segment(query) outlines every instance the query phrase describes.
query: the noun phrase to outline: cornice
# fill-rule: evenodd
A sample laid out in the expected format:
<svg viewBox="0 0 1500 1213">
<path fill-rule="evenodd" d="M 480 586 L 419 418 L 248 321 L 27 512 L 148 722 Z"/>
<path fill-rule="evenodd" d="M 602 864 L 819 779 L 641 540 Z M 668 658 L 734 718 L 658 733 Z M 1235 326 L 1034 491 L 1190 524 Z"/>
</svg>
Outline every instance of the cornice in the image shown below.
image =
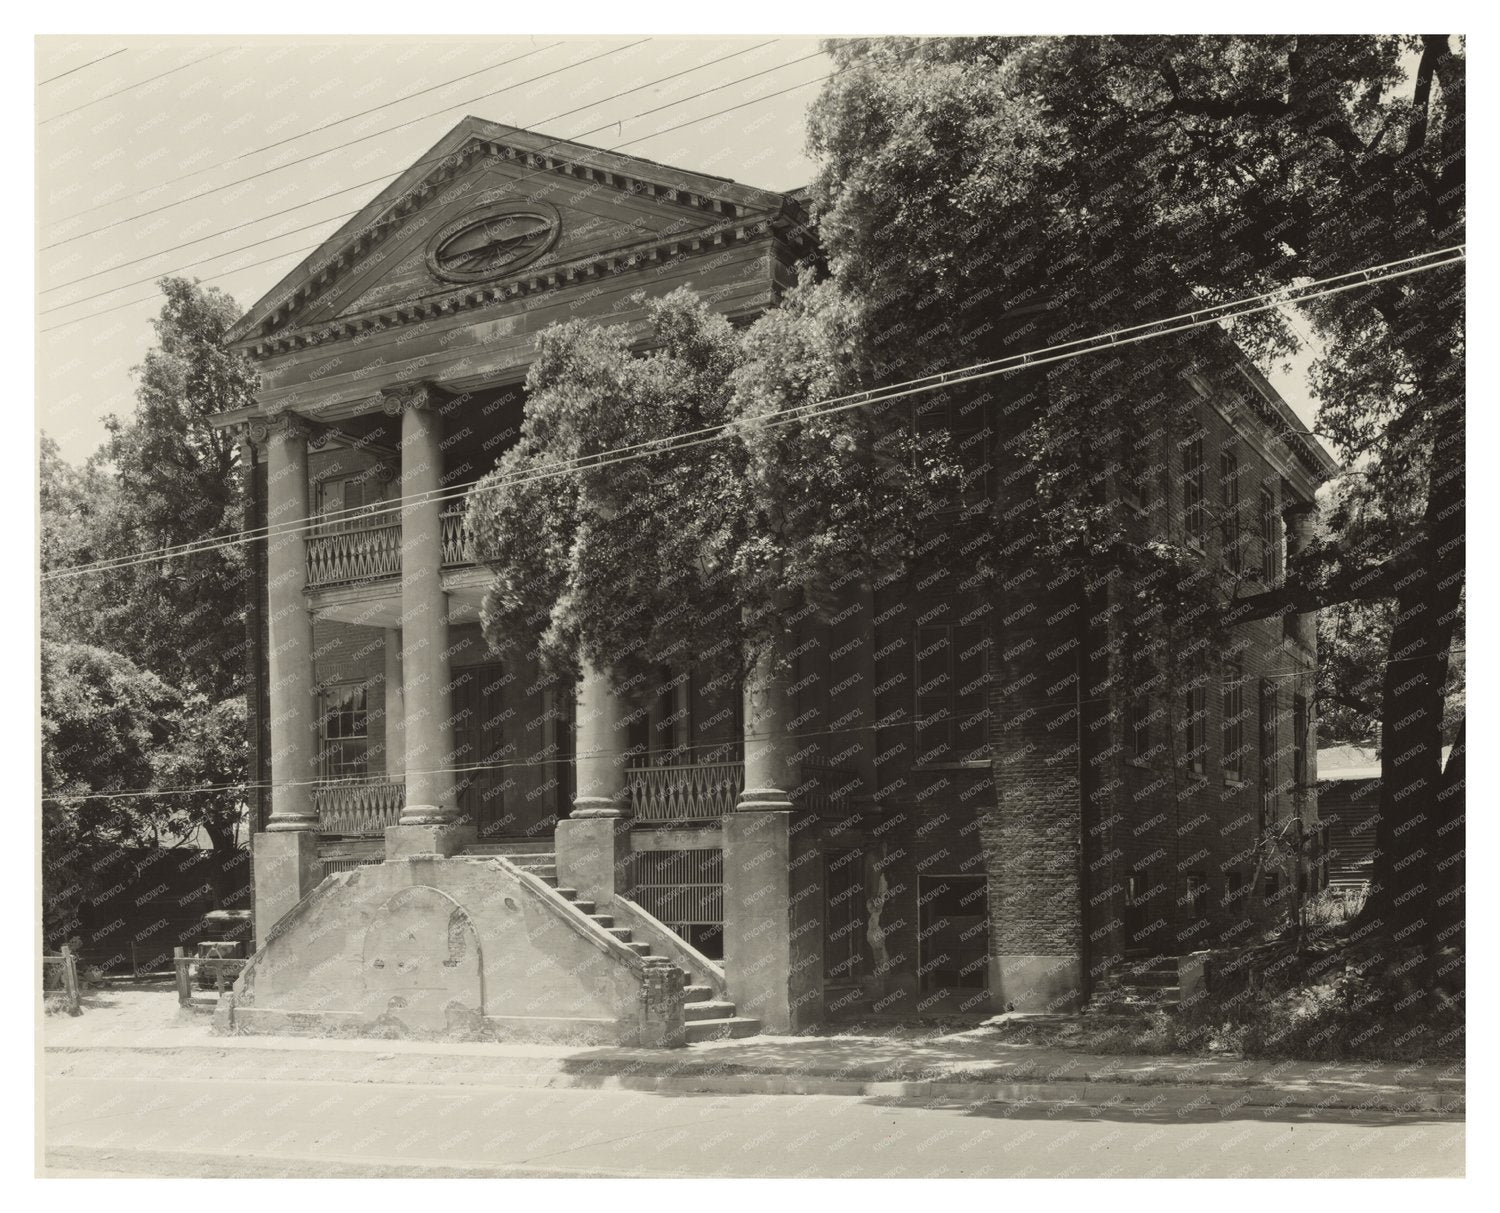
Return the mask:
<svg viewBox="0 0 1500 1213">
<path fill-rule="evenodd" d="M 357 228 L 334 234 L 326 257 L 306 263 L 308 272 L 267 306 L 270 295 L 258 302 L 229 336 L 235 344 L 260 344 L 307 302 L 344 277 L 366 253 L 400 231 L 406 220 L 435 197 L 442 186 L 486 159 L 520 167 L 552 177 L 580 181 L 629 196 L 649 200 L 698 215 L 717 216 L 732 222 L 751 212 L 744 201 L 724 196 L 732 192 L 743 195 L 753 188 L 726 181 L 723 194 L 704 188 L 690 188 L 663 179 L 668 175 L 702 176 L 661 165 L 662 175 L 652 174 L 650 163 L 578 144 L 579 152 L 555 154 L 533 151 L 510 139 L 475 133 L 433 163 L 432 169 Z M 606 156 L 630 164 L 629 172 L 581 162 L 584 155 Z M 780 212 L 787 212 L 785 197 L 774 191 L 754 190 L 770 199 L 782 199 Z M 250 316 L 259 314 L 258 318 L 250 328 Z M 523 192 L 515 200 L 528 200 Z"/>
<path fill-rule="evenodd" d="M 675 258 L 695 257 L 761 237 L 769 231 L 785 227 L 795 237 L 795 225 L 775 215 L 715 224 L 680 234 L 585 254 L 557 265 L 485 284 L 457 288 L 334 319 L 315 326 L 288 329 L 244 346 L 251 359 L 262 360 L 322 345 L 529 297 L 546 291 L 586 285 Z"/>
</svg>

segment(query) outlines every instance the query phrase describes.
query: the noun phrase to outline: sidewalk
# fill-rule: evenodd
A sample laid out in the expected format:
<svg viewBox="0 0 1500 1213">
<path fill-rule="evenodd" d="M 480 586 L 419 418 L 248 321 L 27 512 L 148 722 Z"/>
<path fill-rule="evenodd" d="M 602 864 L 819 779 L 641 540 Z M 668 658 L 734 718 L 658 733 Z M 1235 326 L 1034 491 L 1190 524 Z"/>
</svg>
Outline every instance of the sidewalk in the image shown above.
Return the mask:
<svg viewBox="0 0 1500 1213">
<path fill-rule="evenodd" d="M 825 1094 L 964 1102 L 998 1101 L 1166 1109 L 1286 1109 L 1462 1114 L 1465 1104 L 1464 1066 L 1280 1062 L 1168 1056 L 1104 1056 L 1004 1042 L 985 1029 L 939 1035 L 917 1033 L 826 1037 L 758 1037 L 702 1043 L 673 1051 L 616 1047 L 213 1036 L 207 1012 L 179 1010 L 172 991 L 116 990 L 90 997 L 82 1017 L 48 1016 L 43 1031 L 49 1074 L 108 1061 L 112 1073 L 169 1071 L 178 1076 L 257 1077 L 369 1083 L 567 1087 L 688 1093 Z"/>
</svg>

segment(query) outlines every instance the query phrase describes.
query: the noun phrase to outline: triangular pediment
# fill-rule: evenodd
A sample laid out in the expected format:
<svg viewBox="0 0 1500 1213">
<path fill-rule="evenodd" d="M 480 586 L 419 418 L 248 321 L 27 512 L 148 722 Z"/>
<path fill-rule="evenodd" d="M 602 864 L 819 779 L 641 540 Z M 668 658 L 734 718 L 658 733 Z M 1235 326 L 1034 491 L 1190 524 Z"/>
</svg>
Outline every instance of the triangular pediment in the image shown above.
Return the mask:
<svg viewBox="0 0 1500 1213">
<path fill-rule="evenodd" d="M 540 279 L 560 280 L 593 275 L 601 263 L 723 242 L 751 223 L 770 221 L 788 210 L 789 196 L 468 117 L 274 287 L 232 328 L 228 339 L 244 348 L 337 325 L 385 322 L 388 317 L 448 306 L 448 300 L 501 299 Z"/>
</svg>

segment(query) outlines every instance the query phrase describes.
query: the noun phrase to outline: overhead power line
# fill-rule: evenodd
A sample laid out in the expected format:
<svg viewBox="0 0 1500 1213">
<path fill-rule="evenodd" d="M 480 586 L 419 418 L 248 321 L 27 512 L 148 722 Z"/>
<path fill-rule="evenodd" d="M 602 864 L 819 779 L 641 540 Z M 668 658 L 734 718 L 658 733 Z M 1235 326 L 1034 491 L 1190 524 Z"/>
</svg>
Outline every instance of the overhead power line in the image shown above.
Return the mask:
<svg viewBox="0 0 1500 1213">
<path fill-rule="evenodd" d="M 369 776 L 346 776 L 326 779 L 251 781 L 157 789 L 132 789 L 107 792 L 57 793 L 40 798 L 44 804 L 64 801 L 132 799 L 231 792 L 273 791 L 277 788 L 304 787 L 336 788 L 361 786 Z M 522 768 L 573 766 L 579 758 L 627 756 L 634 747 L 616 747 L 577 752 L 569 756 L 510 760 L 491 763 L 473 763 L 439 768 L 407 769 L 403 775 L 438 774 L 457 775 Z M 922 717 L 911 715 L 896 721 L 881 717 L 871 724 L 847 725 L 826 729 L 796 731 L 799 740 L 876 732 L 893 727 L 920 727 L 949 717 Z M 1315 676 L 1324 666 L 1319 665 L 1243 677 L 1238 681 L 1247 687 L 1261 681 L 1296 681 Z M 1110 698 L 1103 696 L 1080 698 L 1072 696 L 1050 700 L 1025 700 L 1027 708 L 1094 706 L 1109 704 Z M 774 736 L 768 732 L 750 732 L 736 735 L 734 740 L 761 741 Z M 1371 663 L 1381 667 L 1425 658 L 1397 657 Z M 1448 654 L 1465 654 L 1466 648 L 1455 645 Z M 716 745 L 710 742 L 693 748 L 714 749 Z"/>
<path fill-rule="evenodd" d="M 487 491 L 583 472 L 723 440 L 738 427 L 786 424 L 904 398 L 1158 338 L 1462 263 L 1465 246 L 1455 246 L 1416 257 L 1405 258 L 1332 276 L 1301 287 L 1257 294 L 1233 301 L 1109 331 L 878 388 L 815 401 L 780 412 L 656 438 L 583 457 L 563 460 L 476 486 L 467 486 L 404 499 L 372 509 L 342 510 L 220 536 L 50 571 L 42 580 L 128 568 L 158 560 L 185 557 L 261 540 L 308 533 L 337 522 L 395 514 L 419 504 L 439 504 Z"/>
<path fill-rule="evenodd" d="M 42 80 L 37 83 L 38 87 L 48 84 L 113 57 L 125 53 L 128 48 L 120 48 L 96 59 L 87 62 L 48 78 Z"/>
<path fill-rule="evenodd" d="M 83 103 L 69 110 L 39 120 L 37 125 L 41 126 L 80 111 L 100 102 L 117 97 L 168 76 L 228 53 L 232 48 L 224 48 L 130 85 Z"/>
<path fill-rule="evenodd" d="M 344 141 L 330 148 L 252 173 L 248 175 L 102 225 L 42 246 L 43 251 L 113 229 L 124 224 L 186 204 L 295 166 L 323 158 L 334 152 L 408 127 L 440 113 L 465 106 L 562 73 L 612 55 L 619 54 L 652 39 L 644 38 L 561 66 L 540 74 L 458 102 L 380 130 Z M 67 220 L 60 220 L 48 226 L 57 226 Z"/>
<path fill-rule="evenodd" d="M 657 138 L 683 128 L 700 124 L 710 119 L 770 100 L 775 98 L 824 81 L 830 77 L 825 75 L 765 94 L 747 101 L 667 127 L 648 133 L 609 147 L 591 150 L 608 154 L 647 140 Z M 551 148 L 616 126 L 625 121 L 632 121 L 639 117 L 691 101 L 697 98 L 755 77 L 802 60 L 793 60 L 788 63 L 721 85 L 716 86 L 641 113 L 630 118 L 612 121 L 590 131 L 563 138 L 555 139 L 537 149 L 537 153 L 543 152 Z M 96 311 L 85 316 L 78 317 L 42 328 L 39 332 L 44 333 L 53 331 L 89 320 L 129 307 L 154 300 L 156 295 L 143 297 Z M 291 250 L 272 257 L 251 263 L 202 279 L 206 282 L 212 282 L 260 265 L 278 261 L 286 257 L 314 250 L 321 246 L 322 241 Z M 87 298 L 56 305 L 44 310 L 39 314 L 47 314 L 73 306 L 89 299 L 105 297 L 126 287 L 116 287 Z M 515 179 L 511 184 L 514 186 L 522 184 L 528 180 L 544 175 L 547 170 L 537 170 L 536 172 L 525 174 Z M 756 187 L 747 186 L 743 187 L 768 196 L 774 196 L 772 191 L 761 190 Z M 307 227 L 317 227 L 343 216 L 336 216 Z M 355 186 L 322 197 L 326 198 L 361 186 Z M 447 157 L 440 157 L 426 163 L 434 163 Z M 215 257 L 209 257 L 201 260 L 206 261 L 215 259 Z M 152 280 L 161 275 L 152 275 Z M 377 180 L 388 180 L 388 176 Z M 162 271 L 162 273 L 169 273 L 174 271 Z M 580 158 L 579 163 L 583 163 L 584 159 Z M 289 210 L 301 209 L 294 207 Z M 357 211 L 349 214 L 359 214 Z M 275 239 L 280 237 L 272 237 L 268 239 Z M 231 255 L 227 253 L 218 255 Z M 808 58 L 816 56 L 804 56 Z M 626 91 L 638 91 L 636 89 Z M 361 183 L 365 185 L 372 183 Z M 281 233 L 285 235 L 292 233 Z"/>
<path fill-rule="evenodd" d="M 357 184 L 288 209 L 216 231 L 204 236 L 160 249 L 140 257 L 89 273 L 63 283 L 43 288 L 38 294 L 50 293 L 192 245 L 215 239 L 228 233 L 264 222 L 268 219 L 311 205 L 328 198 L 389 179 L 388 176 Z M 231 249 L 212 254 L 195 262 L 167 270 L 158 271 L 145 278 L 117 285 L 99 293 L 54 305 L 42 311 L 43 315 L 111 294 L 222 257 L 227 257 L 296 233 L 315 229 L 339 220 L 347 219 L 359 213 L 358 209 L 331 216 Z M 617 119 L 589 131 L 554 140 L 537 150 L 544 151 L 559 144 L 590 135 L 690 101 L 819 56 L 822 52 L 815 52 L 730 81 L 725 82 L 625 118 Z M 536 125 L 551 123 L 578 111 L 591 108 L 749 52 L 741 49 L 725 56 L 637 86 L 562 113 L 539 119 Z M 284 253 L 238 268 L 234 273 L 279 259 L 289 254 Z M 517 179 L 517 184 L 542 174 L 530 172 Z"/>
</svg>

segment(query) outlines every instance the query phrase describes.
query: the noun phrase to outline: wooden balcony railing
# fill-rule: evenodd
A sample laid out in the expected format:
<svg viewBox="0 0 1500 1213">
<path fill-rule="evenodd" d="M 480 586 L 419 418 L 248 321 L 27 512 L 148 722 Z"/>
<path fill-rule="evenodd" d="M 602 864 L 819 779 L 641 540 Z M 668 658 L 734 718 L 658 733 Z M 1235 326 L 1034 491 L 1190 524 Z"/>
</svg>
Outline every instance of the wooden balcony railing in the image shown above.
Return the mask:
<svg viewBox="0 0 1500 1213">
<path fill-rule="evenodd" d="M 745 784 L 744 763 L 738 761 L 637 767 L 628 772 L 627 789 L 637 822 L 683 822 L 711 820 L 733 811 Z M 809 811 L 822 815 L 838 816 L 848 811 L 850 800 L 861 784 L 855 772 L 840 768 L 803 763 L 796 787 L 788 789 L 795 803 Z"/>
<path fill-rule="evenodd" d="M 312 533 L 307 542 L 308 584 L 312 586 L 338 585 L 399 576 L 401 569 L 400 543 L 402 530 L 398 522 L 385 524 Z"/>
<path fill-rule="evenodd" d="M 344 525 L 319 529 L 309 536 L 307 548 L 309 586 L 332 586 L 399 577 L 401 570 L 401 526 L 398 520 L 374 525 Z M 460 504 L 444 510 L 440 516 L 442 562 L 444 566 L 472 565 L 471 546 L 463 524 L 464 506 Z"/>
<path fill-rule="evenodd" d="M 369 781 L 345 781 L 320 785 L 313 789 L 321 833 L 347 836 L 382 835 L 386 827 L 396 825 L 405 802 L 404 780 L 373 780 Z"/>
<path fill-rule="evenodd" d="M 445 508 L 441 514 L 441 534 L 442 562 L 444 566 L 469 564 L 474 562 L 471 553 L 469 538 L 463 526 L 465 507 L 461 502 L 458 506 Z"/>
<path fill-rule="evenodd" d="M 733 810 L 744 783 L 744 764 L 740 761 L 639 767 L 627 773 L 627 793 L 637 821 L 665 823 L 716 819 Z"/>
</svg>

